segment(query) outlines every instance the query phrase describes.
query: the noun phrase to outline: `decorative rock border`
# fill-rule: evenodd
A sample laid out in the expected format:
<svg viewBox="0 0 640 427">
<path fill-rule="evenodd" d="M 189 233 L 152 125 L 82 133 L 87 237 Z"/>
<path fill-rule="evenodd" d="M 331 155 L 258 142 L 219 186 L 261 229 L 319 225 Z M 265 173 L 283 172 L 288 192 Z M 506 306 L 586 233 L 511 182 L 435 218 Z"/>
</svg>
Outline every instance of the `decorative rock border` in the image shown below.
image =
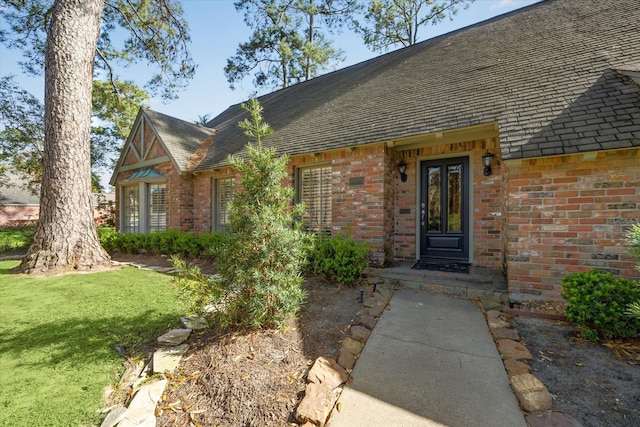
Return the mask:
<svg viewBox="0 0 640 427">
<path fill-rule="evenodd" d="M 490 306 L 494 309 L 484 310 L 491 305 L 480 302 L 479 306 L 483 308 L 488 325 L 504 364 L 513 390 L 525 415 L 526 422 L 531 426 L 540 427 L 557 426 L 582 427 L 581 423 L 568 414 L 551 410 L 553 399 L 546 386 L 537 378 L 533 375 L 527 361 L 532 360 L 532 356 L 522 342 L 516 330 L 512 329 L 510 321 L 513 319 L 513 315 L 502 312 L 495 306 Z"/>
<path fill-rule="evenodd" d="M 185 328 L 172 330 L 156 339 L 160 346 L 153 354 L 147 369 L 143 369 L 131 386 L 132 390 L 132 397 L 128 405 L 117 405 L 111 408 L 108 414 L 102 423 L 100 427 L 156 427 L 156 406 L 161 398 L 167 383 L 167 378 L 178 366 L 189 345 L 185 343 L 193 329 L 186 327 L 192 319 L 183 318 L 182 321 Z"/>
<path fill-rule="evenodd" d="M 321 427 L 325 425 L 343 389 L 344 384 L 349 380 L 349 376 L 357 360 L 379 317 L 387 306 L 394 290 L 391 286 L 381 281 L 371 279 L 366 286 L 359 289 L 363 310 L 359 311 L 357 319 L 347 327 L 348 335 L 342 342 L 338 360 L 320 357 L 316 360 L 307 377 L 307 385 L 304 396 L 296 410 L 296 420 L 305 427 L 319 426 Z M 336 409 L 340 412 L 340 402 Z"/>
</svg>

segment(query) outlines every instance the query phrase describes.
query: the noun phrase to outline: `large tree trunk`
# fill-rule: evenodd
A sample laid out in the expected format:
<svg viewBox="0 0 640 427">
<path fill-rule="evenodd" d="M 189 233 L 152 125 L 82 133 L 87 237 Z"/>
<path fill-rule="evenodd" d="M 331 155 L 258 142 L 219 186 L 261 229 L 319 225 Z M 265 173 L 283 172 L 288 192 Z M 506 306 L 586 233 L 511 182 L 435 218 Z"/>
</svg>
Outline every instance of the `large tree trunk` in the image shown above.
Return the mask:
<svg viewBox="0 0 640 427">
<path fill-rule="evenodd" d="M 32 273 L 57 272 L 98 269 L 110 265 L 110 257 L 100 244 L 93 218 L 90 159 L 91 102 L 94 58 L 96 50 L 103 4 L 103 0 L 56 0 L 53 5 L 45 55 L 45 149 L 43 159 L 43 172 L 40 202 L 40 218 L 31 246 L 20 267 L 21 272 Z"/>
</svg>

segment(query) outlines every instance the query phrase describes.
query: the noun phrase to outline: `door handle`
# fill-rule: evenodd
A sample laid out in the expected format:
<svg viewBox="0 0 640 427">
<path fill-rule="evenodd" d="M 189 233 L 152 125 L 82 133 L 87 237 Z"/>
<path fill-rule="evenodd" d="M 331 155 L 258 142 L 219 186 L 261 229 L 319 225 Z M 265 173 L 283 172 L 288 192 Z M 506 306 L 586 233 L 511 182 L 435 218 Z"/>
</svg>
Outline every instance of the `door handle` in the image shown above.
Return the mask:
<svg viewBox="0 0 640 427">
<path fill-rule="evenodd" d="M 421 225 L 424 226 L 424 219 L 425 211 L 423 208 L 421 211 Z"/>
</svg>

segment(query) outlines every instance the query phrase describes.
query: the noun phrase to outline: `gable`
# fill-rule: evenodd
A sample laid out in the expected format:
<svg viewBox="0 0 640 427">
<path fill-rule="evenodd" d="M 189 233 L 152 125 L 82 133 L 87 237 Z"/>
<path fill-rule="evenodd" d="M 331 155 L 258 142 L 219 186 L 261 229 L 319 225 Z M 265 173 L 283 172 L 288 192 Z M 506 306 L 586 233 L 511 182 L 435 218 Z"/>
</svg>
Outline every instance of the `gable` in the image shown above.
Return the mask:
<svg viewBox="0 0 640 427">
<path fill-rule="evenodd" d="M 145 168 L 170 161 L 179 174 L 190 170 L 193 164 L 192 156 L 202 146 L 209 146 L 212 142 L 211 137 L 215 134 L 215 130 L 184 121 L 149 109 L 141 108 L 139 112 L 131 132 L 126 142 L 111 179 L 111 184 L 115 186 L 115 181 L 119 173 L 128 171 L 138 168 Z"/>
</svg>

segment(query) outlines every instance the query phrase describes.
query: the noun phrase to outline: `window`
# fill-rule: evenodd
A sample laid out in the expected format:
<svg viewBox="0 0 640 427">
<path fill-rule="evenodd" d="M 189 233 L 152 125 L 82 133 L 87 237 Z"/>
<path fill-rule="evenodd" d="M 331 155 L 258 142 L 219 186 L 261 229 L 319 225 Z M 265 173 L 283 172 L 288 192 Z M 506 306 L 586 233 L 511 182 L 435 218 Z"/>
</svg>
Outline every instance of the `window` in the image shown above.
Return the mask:
<svg viewBox="0 0 640 427">
<path fill-rule="evenodd" d="M 149 214 L 148 230 L 149 232 L 164 231 L 166 228 L 166 184 L 148 184 L 148 191 Z"/>
<path fill-rule="evenodd" d="M 232 198 L 235 190 L 235 178 L 214 179 L 213 216 L 213 226 L 214 231 L 224 234 L 228 233 L 230 230 L 230 221 L 228 205 Z"/>
<path fill-rule="evenodd" d="M 123 204 L 122 231 L 126 233 L 140 233 L 139 214 L 139 186 L 134 186 L 124 187 Z"/>
<path fill-rule="evenodd" d="M 299 170 L 298 179 L 298 201 L 305 204 L 305 210 L 302 217 L 302 226 L 303 230 L 319 234 L 331 234 L 332 205 L 331 200 L 332 195 L 331 186 L 331 166 L 320 166 L 322 167 L 304 168 Z"/>
</svg>

